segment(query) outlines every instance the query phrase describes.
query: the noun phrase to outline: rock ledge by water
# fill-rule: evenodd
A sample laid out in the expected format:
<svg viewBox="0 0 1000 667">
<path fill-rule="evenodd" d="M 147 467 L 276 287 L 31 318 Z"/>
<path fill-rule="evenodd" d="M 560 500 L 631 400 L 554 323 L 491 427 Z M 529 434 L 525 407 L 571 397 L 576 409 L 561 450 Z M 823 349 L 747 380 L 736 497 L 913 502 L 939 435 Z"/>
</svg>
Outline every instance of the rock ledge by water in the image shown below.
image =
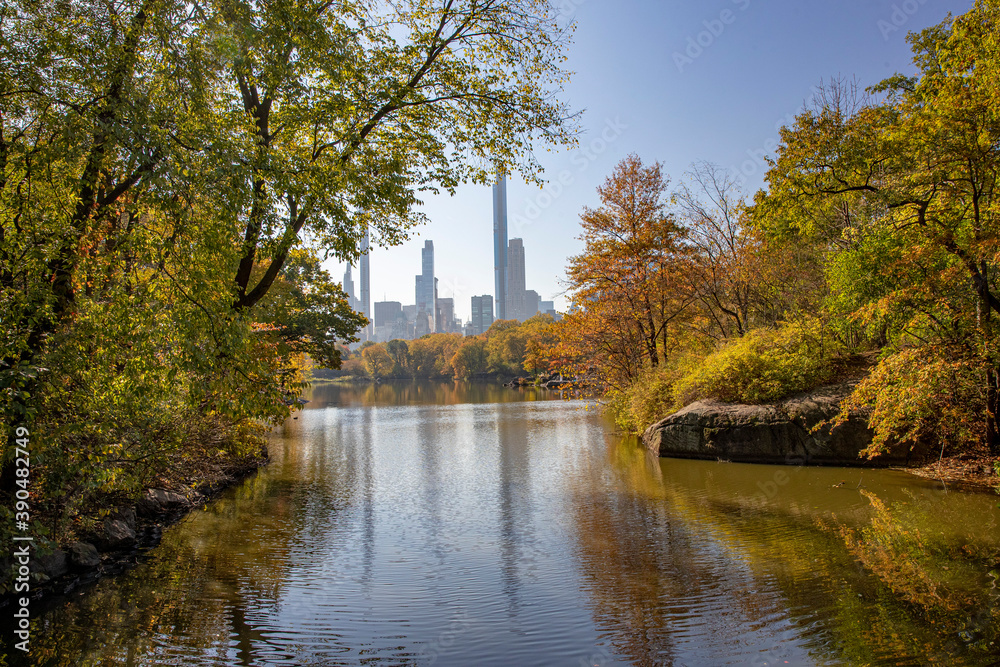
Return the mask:
<svg viewBox="0 0 1000 667">
<path fill-rule="evenodd" d="M 124 505 L 111 510 L 93 534 L 85 535 L 79 540 L 41 552 L 34 548 L 29 566 L 31 574 L 30 600 L 46 608 L 72 592 L 105 576 L 120 574 L 134 566 L 160 542 L 163 529 L 179 520 L 193 509 L 203 505 L 226 489 L 253 474 L 268 461 L 266 449 L 258 457 L 250 457 L 229 463 L 212 472 L 212 480 L 205 479 L 184 494 L 160 488 L 150 488 L 132 505 Z M 0 610 L 8 608 L 19 595 L 14 593 L 11 581 L 0 581 Z M 0 560 L 0 571 L 10 572 L 10 557 Z"/>
<path fill-rule="evenodd" d="M 711 400 L 697 401 L 649 427 L 642 436 L 643 443 L 652 452 L 665 457 L 715 459 L 738 462 L 832 465 L 897 465 L 905 462 L 905 455 L 897 453 L 882 456 L 875 462 L 859 459 L 859 453 L 871 443 L 872 435 L 862 414 L 852 414 L 847 422 L 833 429 L 825 426 L 813 432 L 814 426 L 838 414 L 840 402 L 852 392 L 853 382 L 824 387 L 771 404 L 755 405 L 729 404 Z"/>
</svg>

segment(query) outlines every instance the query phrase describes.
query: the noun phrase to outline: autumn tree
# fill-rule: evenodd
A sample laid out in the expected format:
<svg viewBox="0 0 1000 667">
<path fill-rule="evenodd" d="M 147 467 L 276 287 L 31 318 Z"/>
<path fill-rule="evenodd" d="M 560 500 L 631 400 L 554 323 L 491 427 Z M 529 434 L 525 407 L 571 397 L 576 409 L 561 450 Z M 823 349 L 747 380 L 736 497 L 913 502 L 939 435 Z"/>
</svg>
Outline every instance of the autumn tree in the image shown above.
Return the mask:
<svg viewBox="0 0 1000 667">
<path fill-rule="evenodd" d="M 485 341 L 479 337 L 471 337 L 464 340 L 461 345 L 455 352 L 450 361 L 456 379 L 467 380 L 475 376 L 483 374 L 488 370 L 488 355 Z"/>
<path fill-rule="evenodd" d="M 410 370 L 411 361 L 409 353 L 409 346 L 405 340 L 397 339 L 389 341 L 386 345 L 386 350 L 393 360 L 393 374 L 400 377 L 406 377 Z"/>
<path fill-rule="evenodd" d="M 682 268 L 688 260 L 685 231 L 668 210 L 668 182 L 659 163 L 646 167 L 636 155 L 630 155 L 619 164 L 598 191 L 603 206 L 596 209 L 586 208 L 581 216 L 585 248 L 583 253 L 570 259 L 567 273 L 569 290 L 578 312 L 572 314 L 566 326 L 575 328 L 574 335 L 578 342 L 605 356 L 605 365 L 614 368 L 617 376 L 628 382 L 644 367 L 655 367 L 662 363 L 673 347 L 667 328 L 687 310 L 693 298 L 680 287 Z"/>
<path fill-rule="evenodd" d="M 393 360 L 387 352 L 384 345 L 380 344 L 374 344 L 363 349 L 361 354 L 365 367 L 367 373 L 374 379 L 381 379 L 387 376 L 391 371 L 393 367 Z"/>
</svg>

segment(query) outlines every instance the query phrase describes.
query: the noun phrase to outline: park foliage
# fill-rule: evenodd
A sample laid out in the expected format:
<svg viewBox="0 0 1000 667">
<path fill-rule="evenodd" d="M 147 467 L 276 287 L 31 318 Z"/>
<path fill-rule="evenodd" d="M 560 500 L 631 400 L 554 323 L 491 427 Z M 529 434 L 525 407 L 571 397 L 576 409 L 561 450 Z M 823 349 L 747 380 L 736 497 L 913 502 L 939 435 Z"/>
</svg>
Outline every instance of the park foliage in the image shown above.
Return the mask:
<svg viewBox="0 0 1000 667">
<path fill-rule="evenodd" d="M 332 375 L 363 377 L 377 380 L 390 379 L 446 379 L 450 380 L 505 379 L 546 374 L 552 365 L 551 356 L 553 350 L 558 348 L 553 316 L 537 314 L 523 322 L 512 320 L 496 320 L 483 335 L 465 336 L 455 333 L 430 334 L 414 340 L 397 339 L 382 343 L 367 341 L 361 345 L 356 355 L 352 356 L 348 353 L 339 373 L 332 374 L 326 371 L 316 371 L 317 378 Z"/>
<path fill-rule="evenodd" d="M 598 191 L 601 206 L 582 213 L 584 251 L 569 262 L 568 279 L 572 310 L 556 328 L 566 363 L 561 370 L 587 376 L 604 393 L 620 426 L 635 431 L 701 397 L 750 403 L 770 401 L 832 381 L 862 378 L 844 408 L 867 412 L 876 439 L 866 454 L 875 457 L 893 443 L 934 446 L 953 453 L 978 449 L 1000 455 L 1000 374 L 998 272 L 1000 252 L 1000 1 L 977 0 L 970 11 L 910 36 L 917 75 L 897 75 L 863 90 L 855 81 L 833 80 L 784 128 L 763 189 L 749 198 L 734 175 L 709 164 L 697 163 L 673 189 L 659 163 L 645 164 L 634 154 L 621 162 Z"/>
</svg>

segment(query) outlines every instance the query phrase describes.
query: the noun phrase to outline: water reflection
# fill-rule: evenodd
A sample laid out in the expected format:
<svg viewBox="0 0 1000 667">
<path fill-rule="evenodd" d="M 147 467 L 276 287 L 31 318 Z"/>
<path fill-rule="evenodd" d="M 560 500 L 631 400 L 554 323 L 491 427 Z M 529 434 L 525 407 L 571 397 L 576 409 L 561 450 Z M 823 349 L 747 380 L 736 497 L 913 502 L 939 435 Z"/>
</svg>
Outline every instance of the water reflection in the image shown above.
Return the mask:
<svg viewBox="0 0 1000 667">
<path fill-rule="evenodd" d="M 611 441 L 608 450 L 620 487 L 631 490 L 622 497 L 588 491 L 606 470 L 596 465 L 581 487 L 575 507 L 580 530 L 580 555 L 599 624 L 608 632 L 618 653 L 639 664 L 968 664 L 996 664 L 998 608 L 994 574 L 989 571 L 999 560 L 996 497 L 988 494 L 944 494 L 938 485 L 895 472 L 802 468 L 786 468 L 650 459 L 637 448 Z M 961 605 L 913 604 L 908 589 L 931 581 L 942 598 L 962 599 Z M 857 529 L 861 546 L 893 557 L 860 561 L 845 548 L 844 533 Z M 871 499 L 894 511 L 873 514 Z M 886 548 L 887 536 L 906 538 Z"/>
<path fill-rule="evenodd" d="M 788 468 L 656 459 L 633 443 L 610 435 L 601 417 L 583 402 L 565 402 L 544 391 L 514 391 L 488 385 L 416 384 L 324 385 L 313 389 L 307 409 L 273 433 L 269 468 L 168 531 L 152 558 L 121 578 L 97 586 L 36 620 L 31 664 L 78 665 L 294 665 L 389 664 L 450 665 L 990 664 L 996 654 L 1000 512 L 995 495 L 945 493 L 934 484 L 892 471 Z"/>
</svg>

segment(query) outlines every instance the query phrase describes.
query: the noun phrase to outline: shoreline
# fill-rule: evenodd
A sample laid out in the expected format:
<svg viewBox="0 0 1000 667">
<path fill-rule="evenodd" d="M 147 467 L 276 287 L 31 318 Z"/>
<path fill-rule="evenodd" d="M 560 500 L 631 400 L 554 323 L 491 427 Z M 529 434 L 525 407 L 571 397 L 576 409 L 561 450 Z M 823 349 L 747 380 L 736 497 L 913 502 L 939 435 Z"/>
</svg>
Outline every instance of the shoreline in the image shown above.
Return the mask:
<svg viewBox="0 0 1000 667">
<path fill-rule="evenodd" d="M 194 486 L 185 485 L 176 479 L 147 489 L 140 499 L 109 508 L 103 526 L 106 535 L 88 534 L 73 542 L 61 544 L 50 554 L 39 557 L 32 552 L 30 563 L 32 581 L 29 594 L 33 618 L 57 606 L 69 596 L 91 587 L 103 579 L 121 575 L 142 563 L 161 542 L 163 531 L 232 488 L 255 475 L 269 463 L 269 456 L 265 446 L 259 455 L 229 462 L 210 469 Z M 11 592 L 0 593 L 0 609 L 8 609 L 25 593 Z M 129 537 L 116 544 L 109 538 L 117 530 L 123 530 Z"/>
<path fill-rule="evenodd" d="M 959 490 L 1000 492 L 1000 479 L 996 471 L 996 466 L 1000 465 L 1000 458 L 984 454 L 965 453 L 904 467 L 893 467 L 889 469 L 902 471 L 923 478 L 956 485 Z"/>
</svg>

